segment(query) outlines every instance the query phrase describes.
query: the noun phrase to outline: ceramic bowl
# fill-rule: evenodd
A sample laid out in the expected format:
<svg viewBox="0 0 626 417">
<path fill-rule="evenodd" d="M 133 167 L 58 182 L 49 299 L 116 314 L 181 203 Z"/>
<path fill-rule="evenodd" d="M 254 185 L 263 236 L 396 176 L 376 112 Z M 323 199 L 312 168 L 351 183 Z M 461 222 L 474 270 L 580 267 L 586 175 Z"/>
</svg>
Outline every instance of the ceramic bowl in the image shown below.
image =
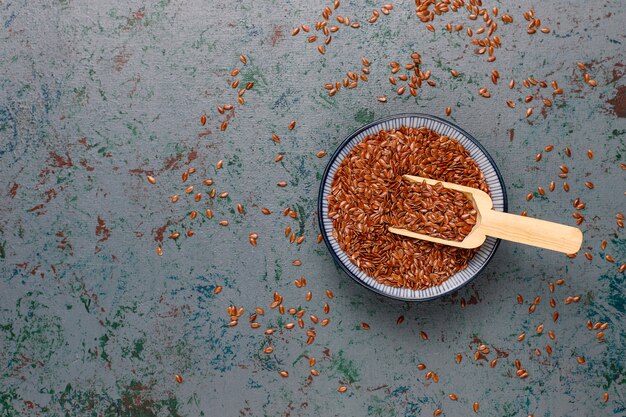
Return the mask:
<svg viewBox="0 0 626 417">
<path fill-rule="evenodd" d="M 462 129 L 450 122 L 437 117 L 425 114 L 402 114 L 384 118 L 365 125 L 347 137 L 339 146 L 330 159 L 322 178 L 318 199 L 319 226 L 324 240 L 334 259 L 346 273 L 358 283 L 375 292 L 388 297 L 405 301 L 425 301 L 437 298 L 455 291 L 472 281 L 487 265 L 497 250 L 500 240 L 488 237 L 465 269 L 458 272 L 440 285 L 422 290 L 413 290 L 405 288 L 396 288 L 379 283 L 373 278 L 367 275 L 349 260 L 332 235 L 332 222 L 328 215 L 328 204 L 327 197 L 330 192 L 333 179 L 339 165 L 353 147 L 359 143 L 366 137 L 382 130 L 398 129 L 402 126 L 415 127 L 426 127 L 440 134 L 457 140 L 468 150 L 481 169 L 490 188 L 495 211 L 507 211 L 507 198 L 503 179 L 493 159 L 476 139 Z"/>
</svg>

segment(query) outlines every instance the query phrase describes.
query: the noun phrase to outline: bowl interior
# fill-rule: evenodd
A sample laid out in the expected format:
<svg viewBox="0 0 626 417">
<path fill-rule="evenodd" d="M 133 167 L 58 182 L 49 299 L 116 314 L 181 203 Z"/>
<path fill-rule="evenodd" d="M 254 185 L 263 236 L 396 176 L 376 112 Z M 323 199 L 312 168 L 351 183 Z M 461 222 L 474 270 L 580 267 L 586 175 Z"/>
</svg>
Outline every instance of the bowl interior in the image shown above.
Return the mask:
<svg viewBox="0 0 626 417">
<path fill-rule="evenodd" d="M 470 135 L 453 124 L 437 117 L 423 114 L 408 114 L 389 117 L 373 122 L 359 129 L 344 140 L 330 160 L 322 179 L 319 198 L 320 227 L 325 241 L 335 259 L 346 273 L 362 285 L 378 293 L 392 298 L 409 301 L 423 301 L 439 297 L 456 290 L 468 283 L 484 268 L 495 252 L 499 243 L 498 239 L 488 237 L 465 269 L 453 275 L 441 285 L 421 290 L 413 290 L 405 288 L 395 288 L 379 283 L 352 264 L 332 234 L 332 222 L 329 218 L 327 197 L 331 190 L 332 183 L 336 170 L 353 147 L 369 135 L 385 130 L 397 129 L 402 126 L 415 127 L 426 127 L 440 134 L 445 135 L 458 141 L 467 149 L 482 171 L 489 186 L 495 210 L 506 211 L 507 201 L 503 180 L 493 160 L 482 146 Z"/>
</svg>

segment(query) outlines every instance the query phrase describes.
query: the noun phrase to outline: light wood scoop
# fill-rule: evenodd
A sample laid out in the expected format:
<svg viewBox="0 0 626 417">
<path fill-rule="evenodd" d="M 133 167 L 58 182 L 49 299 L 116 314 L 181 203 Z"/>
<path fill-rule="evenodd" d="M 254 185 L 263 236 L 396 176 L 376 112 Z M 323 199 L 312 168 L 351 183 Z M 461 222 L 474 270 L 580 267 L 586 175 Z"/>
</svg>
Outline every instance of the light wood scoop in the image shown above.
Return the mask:
<svg viewBox="0 0 626 417">
<path fill-rule="evenodd" d="M 577 228 L 547 221 L 493 210 L 493 202 L 488 194 L 478 189 L 446 182 L 414 176 L 404 175 L 405 180 L 433 185 L 441 183 L 443 187 L 461 192 L 471 200 L 477 212 L 476 223 L 470 233 L 461 241 L 451 241 L 413 232 L 408 230 L 391 227 L 387 228 L 392 233 L 451 246 L 469 249 L 479 247 L 485 240 L 489 236 L 570 254 L 575 253 L 580 249 L 583 236 L 581 231 Z"/>
</svg>

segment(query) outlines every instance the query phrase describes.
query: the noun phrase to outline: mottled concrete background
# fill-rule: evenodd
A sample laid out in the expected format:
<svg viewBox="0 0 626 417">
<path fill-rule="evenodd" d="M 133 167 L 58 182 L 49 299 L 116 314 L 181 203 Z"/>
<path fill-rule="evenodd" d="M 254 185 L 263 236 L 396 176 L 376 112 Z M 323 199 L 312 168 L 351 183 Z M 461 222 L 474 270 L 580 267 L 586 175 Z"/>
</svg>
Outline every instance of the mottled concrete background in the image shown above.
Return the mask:
<svg viewBox="0 0 626 417">
<path fill-rule="evenodd" d="M 626 416 L 625 275 L 617 270 L 626 260 L 626 239 L 614 216 L 625 208 L 626 107 L 624 1 L 483 1 L 515 19 L 507 26 L 497 17 L 502 45 L 493 64 L 475 53 L 464 30 L 482 23 L 468 20 L 466 11 L 436 17 L 434 34 L 416 19 L 414 2 L 400 1 L 373 25 L 366 21 L 385 2 L 344 0 L 330 19 L 339 14 L 363 25 L 357 29 L 341 25 L 322 57 L 304 33 L 289 36 L 295 25 L 314 25 L 327 2 L 319 1 L 162 1 L 6 0 L 0 1 L 0 391 L 0 416 L 365 416 L 429 416 L 439 407 L 446 416 L 474 415 L 471 404 L 480 402 L 479 416 Z M 442 116 L 447 105 L 453 109 L 450 119 L 477 137 L 494 157 L 506 180 L 510 211 L 574 225 L 572 201 L 578 196 L 586 203 L 583 250 L 574 258 L 505 242 L 479 279 L 452 296 L 430 303 L 408 304 L 383 299 L 362 288 L 337 269 L 323 244 L 317 244 L 316 200 L 320 177 L 328 158 L 315 157 L 320 149 L 331 153 L 344 137 L 365 122 L 399 112 L 424 112 Z M 398 97 L 389 81 L 389 61 L 410 62 L 410 52 L 418 51 L 437 85 Z M 361 68 L 361 56 L 371 60 L 369 81 L 329 97 L 323 86 Z M 276 290 L 284 297 L 284 306 L 306 308 L 306 328 L 284 329 L 291 317 L 268 308 Z M 194 200 L 182 191 L 189 183 L 206 193 L 203 179 L 214 178 L 217 192 L 229 191 L 229 198 Z M 527 34 L 523 12 L 532 7 L 550 33 Z M 557 82 L 565 94 L 552 98 L 552 88 L 523 88 L 520 81 L 526 77 Z M 229 71 L 240 67 L 241 86 L 254 82 L 241 107 Z M 238 326 L 229 328 L 228 305 L 246 308 Z M 247 319 L 256 306 L 266 309 L 259 329 L 250 329 Z M 586 326 L 587 321 L 608 323 L 602 344 Z M 290 244 L 282 231 L 288 225 L 307 239 L 300 245 Z M 559 168 L 569 166 L 569 194 L 563 191 Z M 555 180 L 558 189 L 541 197 L 535 190 Z M 576 63 L 581 61 L 598 87 L 588 85 Z M 326 327 L 310 323 L 309 314 L 332 319 Z M 180 182 L 181 173 L 192 166 L 198 170 L 185 185 Z M 308 357 L 317 357 L 318 378 L 309 375 Z M 215 106 L 235 102 L 235 110 L 220 116 Z M 515 375 L 517 358 L 529 375 L 524 381 Z M 447 22 L 465 24 L 462 32 L 447 33 Z M 555 147 L 537 163 L 534 156 L 551 143 Z M 491 351 L 475 361 L 475 351 L 483 343 Z M 503 76 L 498 86 L 489 81 L 492 68 Z M 318 334 L 313 344 L 305 345 L 310 325 Z M 307 276 L 307 288 L 295 288 L 293 279 Z M 298 219 L 282 216 L 285 206 L 296 210 Z M 249 245 L 248 233 L 259 234 L 257 247 Z M 477 95 L 483 85 L 492 93 L 488 100 Z M 536 296 L 541 298 L 533 315 L 527 311 Z M 438 374 L 438 383 L 425 379 L 429 370 Z M 565 280 L 551 295 L 548 283 Z M 262 335 L 267 325 L 278 329 L 273 336 Z M 551 108 L 541 104 L 541 96 L 555 100 Z M 581 296 L 579 303 L 564 304 L 566 297 Z M 176 205 L 168 200 L 175 192 L 182 196 Z M 177 230 L 183 235 L 176 241 L 166 237 Z M 215 214 L 210 221 L 203 213 L 209 206 Z M 200 210 L 198 218 L 189 221 L 190 210 Z M 518 82 L 512 91 L 506 86 L 511 77 Z M 286 129 L 291 119 L 298 122 L 293 132 Z M 146 175 L 155 175 L 157 185 L 146 182 Z M 535 107 L 532 117 L 524 118 L 528 106 Z M 240 53 L 248 56 L 247 66 L 239 62 Z M 324 294 L 327 288 L 336 294 L 331 301 Z M 527 105 L 524 96 L 538 93 Z M 219 130 L 228 115 L 228 129 Z M 321 311 L 328 301 L 331 314 Z M 387 104 L 375 100 L 387 94 Z M 280 151 L 285 160 L 273 162 Z M 225 168 L 214 169 L 221 158 Z"/>
</svg>

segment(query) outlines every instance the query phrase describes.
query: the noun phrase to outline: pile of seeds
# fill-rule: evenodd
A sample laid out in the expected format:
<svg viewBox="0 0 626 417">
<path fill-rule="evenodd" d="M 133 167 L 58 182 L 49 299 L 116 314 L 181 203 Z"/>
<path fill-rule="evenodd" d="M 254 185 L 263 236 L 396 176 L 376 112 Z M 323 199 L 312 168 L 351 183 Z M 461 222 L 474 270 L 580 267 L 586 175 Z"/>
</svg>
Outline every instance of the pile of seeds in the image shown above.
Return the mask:
<svg viewBox="0 0 626 417">
<path fill-rule="evenodd" d="M 367 58 L 363 57 L 361 60 L 363 66 L 361 69 L 361 74 L 351 71 L 347 71 L 346 76 L 343 80 L 343 86 L 348 89 L 352 89 L 358 86 L 359 79 L 365 82 L 369 80 L 368 76 L 370 73 L 369 67 L 370 63 Z M 328 95 L 332 97 L 341 89 L 342 83 L 340 82 L 333 83 L 328 83 L 323 86 L 328 91 Z"/>
<path fill-rule="evenodd" d="M 317 47 L 318 52 L 322 55 L 324 55 L 326 51 L 326 46 L 330 45 L 332 38 L 331 33 L 335 33 L 339 31 L 340 27 L 335 25 L 329 26 L 334 10 L 337 10 L 340 6 L 340 0 L 334 0 L 333 7 L 325 6 L 321 14 L 322 20 L 316 21 L 314 27 L 317 32 L 321 31 L 325 37 L 324 36 L 323 44 L 319 44 Z M 361 23 L 352 20 L 347 16 L 342 16 L 336 15 L 336 19 L 338 23 L 354 29 L 358 29 L 361 27 Z M 295 36 L 299 34 L 301 30 L 305 33 L 310 33 L 310 26 L 306 24 L 303 24 L 294 28 L 291 32 L 291 36 Z M 307 43 L 314 44 L 318 39 L 318 35 L 311 35 L 307 37 Z M 319 40 L 323 40 L 320 35 Z"/>
<path fill-rule="evenodd" d="M 443 187 L 440 183 L 433 186 L 423 183 L 416 183 L 405 180 L 397 184 L 392 197 L 396 202 L 392 216 L 384 216 L 383 222 L 389 217 L 389 222 L 396 222 L 394 226 L 423 234 L 448 240 L 462 241 L 471 231 L 476 222 L 476 211 L 471 202 L 463 193 Z"/>
<path fill-rule="evenodd" d="M 403 237 L 388 232 L 388 227 L 403 224 L 402 218 L 408 212 L 397 208 L 408 197 L 396 195 L 403 183 L 402 176 L 408 174 L 460 184 L 489 192 L 483 173 L 464 147 L 457 141 L 425 128 L 402 127 L 397 130 L 383 131 L 367 137 L 346 156 L 336 172 L 328 199 L 329 205 L 329 216 L 333 222 L 333 235 L 350 260 L 368 275 L 385 285 L 415 289 L 421 289 L 439 285 L 455 273 L 465 268 L 477 250 L 461 249 Z M 451 236 L 437 222 L 427 222 L 428 226 L 445 236 Z M 469 223 L 454 220 L 465 232 L 472 221 L 470 213 Z M 410 224 L 417 224 L 411 219 Z"/>
<path fill-rule="evenodd" d="M 420 67 L 422 63 L 420 54 L 414 51 L 411 55 L 412 62 L 404 65 L 404 68 L 408 71 L 408 75 L 406 74 L 395 75 L 403 68 L 399 62 L 394 61 L 390 62 L 391 72 L 394 74 L 388 78 L 390 83 L 395 86 L 400 82 L 407 82 L 406 86 L 401 85 L 397 90 L 397 94 L 401 95 L 405 93 L 407 85 L 409 88 L 409 92 L 414 98 L 417 94 L 417 89 L 422 87 L 423 82 L 432 87 L 436 87 L 436 82 L 430 79 L 431 74 L 430 70 L 423 72 Z M 399 81 L 393 76 L 396 75 Z"/>
<path fill-rule="evenodd" d="M 213 201 L 216 197 L 220 199 L 224 199 L 230 203 L 229 192 L 225 191 L 218 192 L 214 186 L 215 182 L 212 178 L 204 179 L 201 184 L 189 185 L 193 181 L 193 177 L 197 172 L 195 166 L 182 170 L 181 177 L 181 182 L 186 185 L 182 192 L 171 195 L 168 199 L 172 204 L 183 203 L 186 210 L 190 204 L 201 204 L 205 210 L 206 218 L 210 221 L 213 217 Z M 181 221 L 188 218 L 190 222 L 202 224 L 204 221 L 197 210 L 191 210 L 185 216 L 178 220 L 168 220 L 167 224 L 161 229 L 154 229 L 155 239 L 159 244 L 155 250 L 158 256 L 163 256 L 163 234 L 170 225 L 173 229 L 167 237 L 172 240 L 177 241 L 183 234 L 190 238 L 195 235 L 194 229 L 190 227 L 182 233 L 175 228 Z M 249 236 L 249 240 L 252 245 L 256 246 L 258 235 L 252 232 Z M 244 204 L 238 203 L 236 207 L 237 212 L 241 215 L 245 214 Z M 148 175 L 147 180 L 151 185 L 157 185 L 157 180 L 153 175 Z M 222 169 L 224 164 L 224 160 L 219 160 L 215 165 L 216 170 Z M 219 225 L 224 226 L 229 226 L 229 220 L 224 219 L 219 221 Z M 205 187 L 210 187 L 207 192 Z M 182 197 L 185 201 L 180 201 Z"/>
</svg>

